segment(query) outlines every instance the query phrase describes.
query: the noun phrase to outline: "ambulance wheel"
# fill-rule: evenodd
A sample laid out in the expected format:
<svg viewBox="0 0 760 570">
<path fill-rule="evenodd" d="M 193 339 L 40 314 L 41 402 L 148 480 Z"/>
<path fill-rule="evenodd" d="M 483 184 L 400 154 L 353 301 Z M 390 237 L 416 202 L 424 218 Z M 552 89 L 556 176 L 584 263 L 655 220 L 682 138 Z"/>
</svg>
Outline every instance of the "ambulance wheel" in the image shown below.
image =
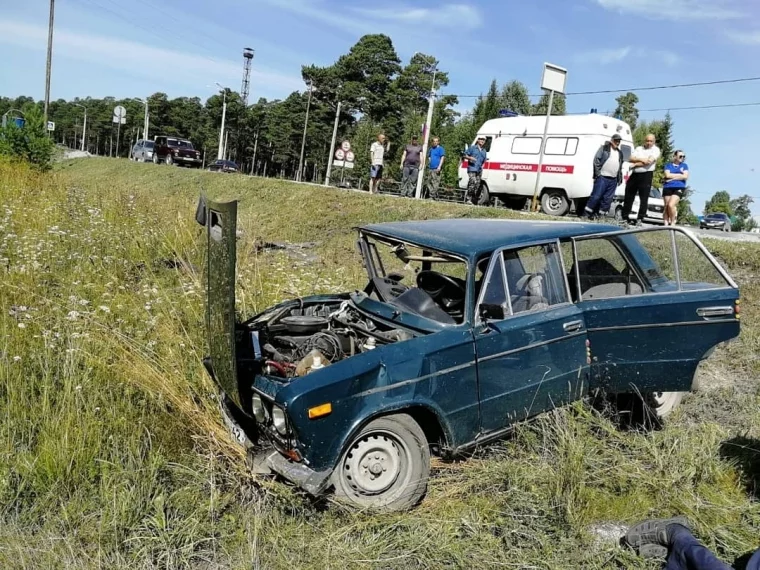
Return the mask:
<svg viewBox="0 0 760 570">
<path fill-rule="evenodd" d="M 482 206 L 488 206 L 492 205 L 491 202 L 491 197 L 488 188 L 485 184 L 481 184 L 481 187 L 479 197 L 477 201 L 477 205 Z"/>
<path fill-rule="evenodd" d="M 567 214 L 570 208 L 570 203 L 564 191 L 557 189 L 546 189 L 541 196 L 541 209 L 543 213 L 555 216 L 563 216 Z"/>
</svg>

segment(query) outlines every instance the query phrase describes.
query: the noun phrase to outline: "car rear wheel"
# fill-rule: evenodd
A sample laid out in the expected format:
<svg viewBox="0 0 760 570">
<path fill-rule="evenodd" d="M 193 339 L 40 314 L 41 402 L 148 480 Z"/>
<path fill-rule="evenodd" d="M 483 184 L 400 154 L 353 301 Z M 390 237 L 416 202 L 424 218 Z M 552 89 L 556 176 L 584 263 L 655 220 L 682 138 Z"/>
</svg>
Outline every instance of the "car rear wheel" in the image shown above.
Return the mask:
<svg viewBox="0 0 760 570">
<path fill-rule="evenodd" d="M 343 454 L 332 476 L 337 499 L 353 507 L 377 509 L 388 512 L 406 510 L 417 504 L 425 494 L 430 468 L 430 454 L 428 442 L 421 428 L 408 414 L 398 414 L 372 420 L 353 439 Z"/>
<path fill-rule="evenodd" d="M 563 190 L 556 189 L 546 189 L 541 196 L 541 209 L 543 213 L 556 216 L 563 216 L 567 214 L 570 208 L 570 203 Z"/>
</svg>

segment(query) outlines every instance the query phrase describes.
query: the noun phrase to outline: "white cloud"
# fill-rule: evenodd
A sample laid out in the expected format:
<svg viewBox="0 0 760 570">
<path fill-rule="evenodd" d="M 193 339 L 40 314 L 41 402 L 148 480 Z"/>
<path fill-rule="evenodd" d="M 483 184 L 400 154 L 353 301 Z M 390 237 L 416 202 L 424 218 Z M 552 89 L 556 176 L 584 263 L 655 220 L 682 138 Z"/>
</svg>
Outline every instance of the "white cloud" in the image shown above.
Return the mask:
<svg viewBox="0 0 760 570">
<path fill-rule="evenodd" d="M 725 32 L 728 38 L 736 43 L 744 45 L 760 45 L 760 30 L 755 31 L 743 32 L 733 30 Z"/>
<path fill-rule="evenodd" d="M 675 21 L 696 20 L 723 20 L 740 18 L 745 14 L 737 7 L 741 5 L 738 0 L 603 0 L 594 0 L 600 7 L 625 14 L 630 14 L 654 20 L 671 20 Z"/>
<path fill-rule="evenodd" d="M 576 55 L 574 59 L 579 63 L 591 63 L 605 65 L 619 62 L 626 58 L 630 53 L 632 48 L 629 46 L 620 48 L 592 50 L 580 53 Z"/>
<path fill-rule="evenodd" d="M 620 48 L 605 48 L 578 53 L 574 56 L 574 60 L 578 63 L 582 64 L 605 65 L 615 64 L 632 57 L 639 59 L 645 59 L 655 63 L 660 63 L 670 66 L 674 66 L 681 62 L 681 57 L 676 53 L 664 50 L 656 50 L 640 47 L 625 46 Z"/>
<path fill-rule="evenodd" d="M 355 9 L 354 11 L 371 18 L 413 25 L 428 25 L 443 28 L 476 29 L 483 25 L 482 11 L 469 5 L 461 4 L 449 4 L 433 8 L 421 8 L 405 6 L 385 6 L 381 9 Z"/>
<path fill-rule="evenodd" d="M 128 40 L 88 34 L 65 29 L 56 29 L 54 36 L 54 55 L 89 62 L 139 75 L 164 79 L 170 78 L 186 85 L 195 85 L 200 89 L 215 82 L 237 86 L 241 75 L 239 63 L 228 60 L 219 60 L 183 51 L 170 50 Z M 39 26 L 17 21 L 0 20 L 0 42 L 24 48 L 40 50 L 46 49 L 47 27 Z M 255 89 L 254 97 L 283 95 L 293 90 L 303 89 L 301 77 L 286 75 L 257 66 L 252 71 L 252 83 L 260 88 Z"/>
</svg>

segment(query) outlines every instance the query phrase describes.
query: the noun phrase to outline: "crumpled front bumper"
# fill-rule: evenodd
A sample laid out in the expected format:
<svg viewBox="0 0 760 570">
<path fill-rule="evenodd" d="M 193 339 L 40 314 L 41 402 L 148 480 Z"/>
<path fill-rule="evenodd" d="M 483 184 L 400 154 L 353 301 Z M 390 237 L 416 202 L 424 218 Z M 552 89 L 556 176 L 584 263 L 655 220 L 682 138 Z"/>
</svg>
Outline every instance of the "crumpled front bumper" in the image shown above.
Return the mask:
<svg viewBox="0 0 760 570">
<path fill-rule="evenodd" d="M 235 414 L 231 411 L 226 396 L 221 402 L 222 417 L 234 440 L 244 447 L 248 453 L 246 463 L 253 473 L 267 475 L 276 474 L 291 482 L 311 495 L 317 496 L 321 494 L 329 487 L 332 470 L 320 471 L 315 471 L 303 463 L 294 462 L 283 455 L 268 442 L 264 445 L 258 445 L 250 440 L 245 431 L 235 419 Z"/>
</svg>

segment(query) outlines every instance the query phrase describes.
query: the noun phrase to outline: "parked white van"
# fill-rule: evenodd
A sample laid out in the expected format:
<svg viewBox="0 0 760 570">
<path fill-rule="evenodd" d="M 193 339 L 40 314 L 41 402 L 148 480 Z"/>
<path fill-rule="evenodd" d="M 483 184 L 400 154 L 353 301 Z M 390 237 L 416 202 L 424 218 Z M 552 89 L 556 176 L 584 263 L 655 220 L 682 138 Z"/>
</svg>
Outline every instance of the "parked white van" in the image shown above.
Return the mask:
<svg viewBox="0 0 760 570">
<path fill-rule="evenodd" d="M 598 114 L 554 116 L 550 119 L 541 174 L 539 195 L 542 211 L 548 214 L 562 216 L 568 213 L 573 205 L 580 212 L 591 193 L 593 182 L 593 159 L 600 146 L 616 133 L 622 137 L 621 148 L 625 160 L 623 173 L 626 180 L 630 167 L 628 161 L 633 149 L 632 133 L 628 124 L 620 120 Z M 546 116 L 517 116 L 487 120 L 479 130 L 476 136 L 484 136 L 487 160 L 483 167 L 482 184 L 482 201 L 508 202 L 533 196 L 538 169 L 539 156 Z M 459 189 L 464 190 L 467 185 L 466 161 L 461 161 L 459 171 Z"/>
</svg>

